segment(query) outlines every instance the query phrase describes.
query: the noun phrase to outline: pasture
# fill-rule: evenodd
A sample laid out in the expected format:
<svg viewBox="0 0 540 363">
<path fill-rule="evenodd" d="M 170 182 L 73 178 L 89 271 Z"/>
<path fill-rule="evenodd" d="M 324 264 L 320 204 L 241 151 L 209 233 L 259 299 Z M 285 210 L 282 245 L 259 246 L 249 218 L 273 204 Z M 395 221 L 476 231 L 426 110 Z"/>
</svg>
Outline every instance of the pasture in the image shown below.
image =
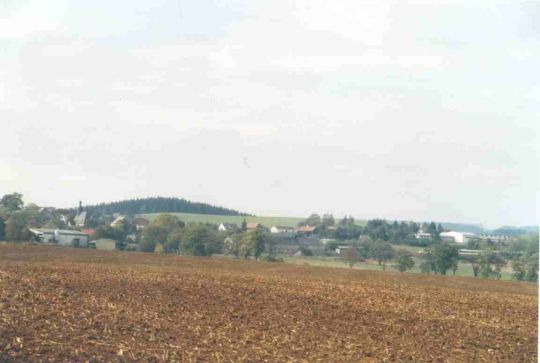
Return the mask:
<svg viewBox="0 0 540 363">
<path fill-rule="evenodd" d="M 535 362 L 537 353 L 537 284 L 509 281 L 482 280 L 463 277 L 425 275 L 259 262 L 217 258 L 192 258 L 167 255 L 6 244 L 0 244 L 0 361 L 123 361 L 248 362 L 271 361 L 311 362 L 448 361 L 484 361 Z"/>
<path fill-rule="evenodd" d="M 298 223 L 306 218 L 294 217 L 266 216 L 241 216 L 219 215 L 211 215 L 187 213 L 168 213 L 174 215 L 186 223 L 192 222 L 197 223 L 209 223 L 218 225 L 221 223 L 236 223 L 239 227 L 244 219 L 248 222 L 258 223 L 268 228 L 275 226 L 296 227 Z M 148 214 L 140 214 L 139 216 L 152 220 L 162 213 L 150 213 Z M 355 222 L 360 225 L 364 225 L 368 222 L 361 220 Z"/>
</svg>

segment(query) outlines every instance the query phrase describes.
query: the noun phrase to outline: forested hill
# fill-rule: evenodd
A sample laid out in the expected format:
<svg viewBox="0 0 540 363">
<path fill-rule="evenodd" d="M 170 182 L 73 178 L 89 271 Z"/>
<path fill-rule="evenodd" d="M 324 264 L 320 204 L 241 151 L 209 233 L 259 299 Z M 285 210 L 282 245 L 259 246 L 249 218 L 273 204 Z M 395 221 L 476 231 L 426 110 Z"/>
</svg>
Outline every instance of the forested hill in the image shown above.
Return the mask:
<svg viewBox="0 0 540 363">
<path fill-rule="evenodd" d="M 179 213 L 189 213 L 219 215 L 229 215 L 242 216 L 247 214 L 234 210 L 199 202 L 192 202 L 185 199 L 160 197 L 128 200 L 105 203 L 96 205 L 84 206 L 84 210 L 88 211 L 91 214 L 111 214 L 118 213 L 128 215 L 132 215 L 146 213 L 160 213 L 164 212 Z"/>
</svg>

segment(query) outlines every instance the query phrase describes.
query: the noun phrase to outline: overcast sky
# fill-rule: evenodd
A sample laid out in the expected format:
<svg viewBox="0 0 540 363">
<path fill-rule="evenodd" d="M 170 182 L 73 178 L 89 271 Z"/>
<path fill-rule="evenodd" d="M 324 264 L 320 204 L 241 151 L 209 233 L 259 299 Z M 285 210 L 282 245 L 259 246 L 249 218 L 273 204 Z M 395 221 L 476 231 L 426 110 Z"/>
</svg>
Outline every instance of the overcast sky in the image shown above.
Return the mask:
<svg viewBox="0 0 540 363">
<path fill-rule="evenodd" d="M 0 4 L 0 194 L 16 191 L 25 194 L 25 201 L 58 207 L 150 196 L 174 196 L 221 205 L 256 214 L 302 216 L 314 212 L 358 217 L 482 223 L 486 226 L 536 224 L 539 218 L 540 186 L 540 2 L 454 1 L 449 2 L 357 1 L 246 1 L 172 0 L 134 1 L 2 0 Z"/>
</svg>

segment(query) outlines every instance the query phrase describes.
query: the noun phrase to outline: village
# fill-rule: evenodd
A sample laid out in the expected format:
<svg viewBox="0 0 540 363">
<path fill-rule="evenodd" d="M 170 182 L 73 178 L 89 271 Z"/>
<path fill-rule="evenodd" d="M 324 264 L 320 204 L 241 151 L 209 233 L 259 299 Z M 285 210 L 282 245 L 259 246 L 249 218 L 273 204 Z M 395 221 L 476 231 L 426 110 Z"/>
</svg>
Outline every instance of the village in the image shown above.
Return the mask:
<svg viewBox="0 0 540 363">
<path fill-rule="evenodd" d="M 519 248 L 526 236 L 503 234 L 496 231 L 475 233 L 445 229 L 441 223 L 391 222 L 380 219 L 357 221 L 349 215 L 337 220 L 330 214 L 314 214 L 291 225 L 280 225 L 252 221 L 254 217 L 238 215 L 233 217 L 241 223 L 224 222 L 216 223 L 220 218 L 219 214 L 211 216 L 213 222 L 198 223 L 181 220 L 182 213 L 169 212 L 144 214 L 114 212 L 108 215 L 90 206 L 85 208 L 81 201 L 77 208 L 67 210 L 50 207 L 40 207 L 31 204 L 23 207 L 22 196 L 15 194 L 5 196 L 3 205 L 8 239 L 65 247 L 142 252 L 166 253 L 205 256 L 227 256 L 246 259 L 251 258 L 274 262 L 282 261 L 295 263 L 330 264 L 335 266 L 382 269 L 389 267 L 405 271 L 445 274 L 449 271 L 484 278 L 511 278 L 516 275 L 521 278 L 535 279 L 535 273 L 518 273 L 511 268 L 535 270 L 530 259 L 525 261 Z M 21 199 L 11 214 L 6 212 L 11 199 Z M 232 218 L 223 214 L 223 219 Z M 19 223 L 11 223 L 17 218 Z"/>
<path fill-rule="evenodd" d="M 67 225 L 70 229 L 58 229 L 53 223 L 49 223 L 40 228 L 28 228 L 32 235 L 31 239 L 39 242 L 57 244 L 61 246 L 76 247 L 85 247 L 108 250 L 136 250 L 137 240 L 142 237 L 139 233 L 150 223 L 149 219 L 139 216 L 131 218 L 115 213 L 111 216 L 115 219 L 108 226 L 112 228 L 119 228 L 126 229 L 125 224 L 130 225 L 133 233 L 127 234 L 121 241 L 108 238 L 95 238 L 96 228 L 86 228 L 86 219 L 87 213 L 80 204 L 77 213 L 72 220 L 65 214 L 59 215 L 59 219 Z M 255 222 L 245 222 L 245 226 L 234 223 L 222 223 L 210 226 L 226 236 L 240 231 L 253 231 L 260 228 L 273 237 L 282 240 L 287 245 L 308 246 L 315 248 L 340 241 L 340 238 L 327 238 L 333 236 L 338 229 L 336 225 L 328 225 L 323 229 L 319 225 L 283 226 L 265 226 Z M 420 228 L 413 236 L 418 240 L 432 241 L 437 238 L 445 242 L 451 242 L 465 246 L 470 241 L 477 240 L 495 242 L 499 243 L 510 240 L 511 236 L 500 234 L 463 232 L 457 231 L 442 231 L 435 236 L 431 233 L 426 232 Z M 337 246 L 336 251 L 337 255 L 343 254 L 347 246 Z M 286 251 L 300 254 L 302 250 L 290 248 Z M 41 208 L 40 211 L 52 212 L 55 208 Z"/>
</svg>

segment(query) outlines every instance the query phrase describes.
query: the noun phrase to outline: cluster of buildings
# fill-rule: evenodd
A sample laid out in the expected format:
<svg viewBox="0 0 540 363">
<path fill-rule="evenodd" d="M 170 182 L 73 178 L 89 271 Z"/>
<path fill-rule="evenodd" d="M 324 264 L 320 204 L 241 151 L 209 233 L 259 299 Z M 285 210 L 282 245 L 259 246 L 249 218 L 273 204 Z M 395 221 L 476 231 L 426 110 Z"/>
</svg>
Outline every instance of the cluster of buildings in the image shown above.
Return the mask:
<svg viewBox="0 0 540 363">
<path fill-rule="evenodd" d="M 487 240 L 494 242 L 503 242 L 510 239 L 511 237 L 507 235 L 495 234 L 481 233 L 477 234 L 477 233 L 454 231 L 446 231 L 439 234 L 441 240 L 445 242 L 452 242 L 457 243 L 464 244 L 474 239 Z M 429 233 L 425 233 L 420 229 L 415 235 L 417 239 L 431 239 L 434 237 Z"/>
<path fill-rule="evenodd" d="M 267 230 L 272 234 L 277 235 L 284 237 L 292 237 L 296 235 L 303 236 L 309 236 L 313 235 L 317 227 L 313 226 L 302 226 L 296 227 L 282 226 L 278 226 L 274 225 Z M 218 227 L 218 231 L 224 232 L 231 231 L 235 231 L 240 228 L 237 224 L 231 223 L 221 223 Z M 246 224 L 247 231 L 254 230 L 260 226 L 260 224 L 255 222 L 251 222 Z"/>
</svg>

